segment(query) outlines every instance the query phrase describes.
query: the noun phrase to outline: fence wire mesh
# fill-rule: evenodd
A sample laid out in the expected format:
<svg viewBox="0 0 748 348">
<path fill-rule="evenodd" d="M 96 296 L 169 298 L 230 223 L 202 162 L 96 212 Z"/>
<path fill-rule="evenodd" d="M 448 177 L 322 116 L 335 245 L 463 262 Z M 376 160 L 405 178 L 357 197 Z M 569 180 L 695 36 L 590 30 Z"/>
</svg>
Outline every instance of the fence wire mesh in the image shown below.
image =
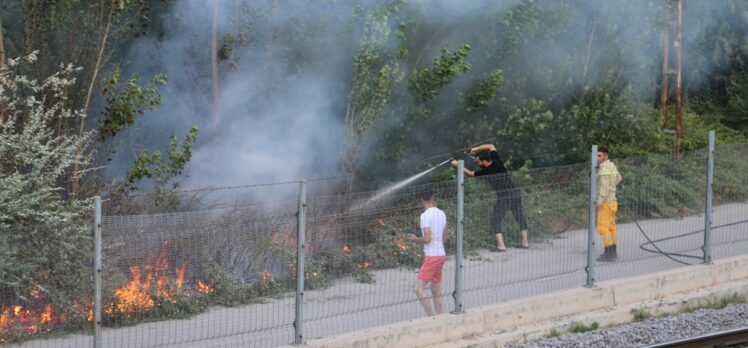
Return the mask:
<svg viewBox="0 0 748 348">
<path fill-rule="evenodd" d="M 588 165 L 573 165 L 555 168 L 547 168 L 516 172 L 509 178 L 504 174 L 466 178 L 465 191 L 465 251 L 467 258 L 464 265 L 464 286 L 466 307 L 473 307 L 550 291 L 574 287 L 584 283 L 586 256 L 587 192 L 589 192 Z M 528 229 L 529 249 L 523 249 L 522 228 Z M 496 232 L 500 232 L 504 242 L 503 248 L 498 242 Z"/>
<path fill-rule="evenodd" d="M 622 178 L 616 194 L 618 202 L 617 221 L 617 260 L 613 262 L 599 262 L 597 266 L 597 280 L 604 280 L 648 273 L 685 265 L 703 263 L 704 221 L 707 167 L 707 151 L 683 152 L 681 159 L 670 156 L 657 156 L 636 158 L 614 159 Z M 598 245 L 597 254 L 603 253 L 602 240 Z"/>
<path fill-rule="evenodd" d="M 78 223 L 18 225 L 0 229 L 0 345 L 12 347 L 84 347 L 92 344 L 90 335 L 93 329 L 93 249 L 91 235 L 92 223 Z M 52 343 L 52 338 L 67 335 L 65 340 Z"/>
<path fill-rule="evenodd" d="M 299 184 L 248 186 L 251 198 L 231 190 L 204 190 L 177 193 L 165 192 L 106 203 L 102 225 L 103 347 L 212 346 L 270 347 L 294 342 L 294 321 L 303 321 L 303 340 L 323 337 L 421 317 L 426 313 L 413 290 L 424 255 L 423 246 L 409 241 L 407 234 L 420 235 L 419 216 L 424 210 L 420 197 L 427 191 L 436 193 L 436 206 L 445 212 L 447 220 L 446 260 L 438 293 L 445 313 L 455 310 L 455 246 L 457 186 L 455 180 L 388 188 L 375 192 L 349 193 L 350 181 L 309 182 L 305 219 L 303 317 L 296 318 L 298 200 Z M 462 293 L 465 309 L 532 295 L 583 286 L 586 278 L 590 183 L 588 163 L 512 172 L 510 185 L 506 175 L 465 177 L 464 194 Z M 668 156 L 613 159 L 623 179 L 617 190 L 617 261 L 595 263 L 596 280 L 614 279 L 703 262 L 707 177 L 707 150 L 688 152 L 678 159 Z M 29 245 L 22 258 L 47 257 L 51 272 L 37 274 L 33 281 L 19 282 L 3 278 L 0 282 L 0 343 L 36 347 L 92 347 L 92 261 L 91 223 L 72 226 L 23 226 L 6 235 L 62 234 L 79 228 L 78 259 L 59 259 L 54 247 Z M 720 145 L 715 150 L 711 249 L 715 259 L 748 253 L 748 144 Z M 61 278 L 53 269 L 75 263 L 81 276 Z M 595 258 L 603 252 L 603 239 L 595 232 Z M 498 252 L 497 231 L 501 232 L 506 250 Z M 527 228 L 530 248 L 524 248 L 522 230 Z M 429 303 L 433 303 L 432 292 L 426 290 Z"/>
<path fill-rule="evenodd" d="M 305 330 L 312 334 L 306 338 L 325 336 L 420 317 L 425 313 L 414 292 L 418 268 L 423 260 L 423 246 L 408 241 L 407 234 L 420 235 L 419 216 L 424 211 L 419 194 L 427 190 L 434 191 L 436 198 L 436 206 L 444 211 L 447 217 L 448 236 L 445 248 L 449 256 L 444 265 L 439 298 L 443 306 L 443 312 L 453 311 L 453 304 L 450 295 L 454 288 L 454 261 L 455 201 L 456 187 L 453 181 L 410 187 L 386 196 L 374 192 L 353 195 L 350 200 L 343 200 L 338 196 L 311 201 L 306 260 L 306 288 L 312 290 L 305 293 Z M 431 303 L 431 293 L 427 291 Z"/>
<path fill-rule="evenodd" d="M 205 211 L 126 216 L 105 216 L 103 223 L 103 269 L 104 327 L 114 328 L 138 324 L 133 327 L 103 331 L 104 346 L 163 346 L 220 340 L 235 343 L 250 341 L 254 344 L 263 344 L 260 336 L 264 336 L 267 345 L 285 344 L 292 338 L 294 316 L 292 299 L 284 297 L 272 298 L 294 290 L 296 283 L 294 273 L 296 234 L 295 201 L 286 201 L 264 206 L 214 209 Z M 239 307 L 261 299 L 267 302 L 248 307 Z M 224 306 L 197 315 L 210 306 Z M 194 316 L 191 320 L 163 320 Z M 273 330 L 277 335 L 266 336 Z"/>
<path fill-rule="evenodd" d="M 712 219 L 712 227 L 711 240 L 713 259 L 724 258 L 748 253 L 748 144 L 735 144 L 731 145 L 719 145 L 715 147 L 713 198 L 714 204 Z"/>
</svg>

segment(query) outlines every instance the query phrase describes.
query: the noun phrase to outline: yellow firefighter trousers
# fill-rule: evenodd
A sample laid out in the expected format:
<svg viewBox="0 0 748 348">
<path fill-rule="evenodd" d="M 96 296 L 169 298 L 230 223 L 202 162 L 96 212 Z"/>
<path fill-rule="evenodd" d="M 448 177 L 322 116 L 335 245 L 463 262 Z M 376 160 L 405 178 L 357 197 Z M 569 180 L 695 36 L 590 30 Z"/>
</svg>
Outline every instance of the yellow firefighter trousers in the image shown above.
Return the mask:
<svg viewBox="0 0 748 348">
<path fill-rule="evenodd" d="M 597 232 L 603 239 L 604 246 L 608 247 L 616 245 L 617 237 L 617 230 L 615 222 L 615 217 L 617 210 L 617 201 L 609 201 L 607 202 L 603 202 L 597 211 Z"/>
</svg>

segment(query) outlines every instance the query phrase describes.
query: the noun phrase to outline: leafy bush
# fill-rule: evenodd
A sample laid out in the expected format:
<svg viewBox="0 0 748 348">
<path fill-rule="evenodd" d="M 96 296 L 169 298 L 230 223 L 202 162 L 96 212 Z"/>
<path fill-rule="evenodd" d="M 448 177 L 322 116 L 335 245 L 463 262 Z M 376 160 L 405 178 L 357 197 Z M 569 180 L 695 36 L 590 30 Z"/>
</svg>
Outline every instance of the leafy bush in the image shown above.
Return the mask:
<svg viewBox="0 0 748 348">
<path fill-rule="evenodd" d="M 67 92 L 75 83 L 75 75 L 80 69 L 71 65 L 61 66 L 57 72 L 39 81 L 27 77 L 21 72 L 35 69 L 36 51 L 28 56 L 9 60 L 7 68 L 0 70 L 0 311 L 12 305 L 19 305 L 30 310 L 37 310 L 47 305 L 72 313 L 80 313 L 72 306 L 87 302 L 92 283 L 90 269 L 81 266 L 91 263 L 90 225 L 80 222 L 88 217 L 92 201 L 73 196 L 66 196 L 64 184 L 69 178 L 70 169 L 74 164 L 86 169 L 90 158 L 77 155 L 85 152 L 91 138 L 90 132 L 80 136 L 55 132 L 54 124 L 71 121 L 83 116 L 77 111 L 70 109 Z M 85 317 L 75 316 L 61 325 L 79 326 L 85 324 Z"/>
</svg>

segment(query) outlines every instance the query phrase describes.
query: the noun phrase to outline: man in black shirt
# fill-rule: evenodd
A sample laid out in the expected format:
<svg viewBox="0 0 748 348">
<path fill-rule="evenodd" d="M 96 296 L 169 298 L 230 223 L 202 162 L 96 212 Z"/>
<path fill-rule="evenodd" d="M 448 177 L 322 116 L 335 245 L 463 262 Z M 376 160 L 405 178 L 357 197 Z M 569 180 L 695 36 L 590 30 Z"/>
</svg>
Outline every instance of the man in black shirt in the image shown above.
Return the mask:
<svg viewBox="0 0 748 348">
<path fill-rule="evenodd" d="M 476 177 L 481 177 L 482 180 L 492 187 L 498 197 L 491 218 L 491 232 L 495 233 L 498 246 L 490 251 L 501 252 L 506 251 L 501 229 L 501 223 L 507 211 L 511 210 L 516 221 L 520 228 L 522 241 L 516 247 L 525 249 L 529 247 L 527 226 L 523 211 L 520 192 L 514 185 L 507 169 L 506 169 L 493 144 L 484 144 L 473 148 L 469 151 L 474 154 L 478 165 L 482 169 L 475 172 L 466 168 L 465 167 L 464 172 L 467 176 Z M 457 160 L 451 162 L 452 167 L 457 167 Z"/>
</svg>

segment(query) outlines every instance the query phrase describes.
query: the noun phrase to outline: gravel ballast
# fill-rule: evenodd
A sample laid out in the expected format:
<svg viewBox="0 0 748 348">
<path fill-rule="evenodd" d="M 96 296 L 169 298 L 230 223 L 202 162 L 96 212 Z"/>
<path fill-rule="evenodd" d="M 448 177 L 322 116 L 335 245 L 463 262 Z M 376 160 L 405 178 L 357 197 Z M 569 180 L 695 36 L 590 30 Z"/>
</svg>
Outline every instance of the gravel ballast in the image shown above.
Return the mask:
<svg viewBox="0 0 748 348">
<path fill-rule="evenodd" d="M 720 309 L 701 309 L 691 313 L 686 313 L 674 316 L 650 319 L 640 322 L 582 333 L 571 333 L 548 339 L 519 345 L 509 345 L 508 347 L 522 348 L 549 347 L 637 347 L 661 343 L 733 329 L 748 327 L 748 304 L 739 304 Z"/>
</svg>

